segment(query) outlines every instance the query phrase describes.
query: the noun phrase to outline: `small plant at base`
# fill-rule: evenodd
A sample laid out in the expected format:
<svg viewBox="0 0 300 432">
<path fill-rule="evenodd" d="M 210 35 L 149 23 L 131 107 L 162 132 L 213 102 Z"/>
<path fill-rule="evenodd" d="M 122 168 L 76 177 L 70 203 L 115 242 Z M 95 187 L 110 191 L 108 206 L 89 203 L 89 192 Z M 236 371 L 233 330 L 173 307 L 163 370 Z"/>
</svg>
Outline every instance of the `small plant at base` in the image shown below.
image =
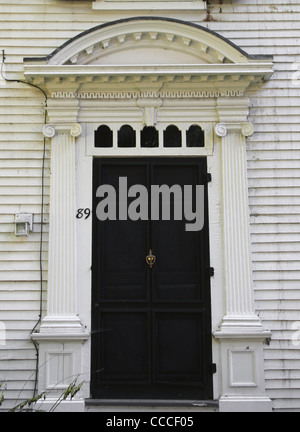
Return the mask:
<svg viewBox="0 0 300 432">
<path fill-rule="evenodd" d="M 47 396 L 47 392 L 42 392 L 42 393 L 32 398 L 26 400 L 20 403 L 8 411 L 11 412 L 45 412 L 45 410 L 35 409 L 34 405 L 40 401 L 45 400 Z M 73 380 L 63 393 L 59 396 L 57 400 L 49 410 L 48 412 L 54 412 L 62 401 L 65 401 L 69 396 L 71 401 L 80 390 L 84 382 L 77 384 L 78 377 L 74 380 Z M 5 398 L 6 385 L 0 382 L 0 406 L 1 406 Z"/>
<path fill-rule="evenodd" d="M 33 408 L 33 405 L 43 398 L 45 399 L 46 397 L 46 391 L 35 397 L 24 401 L 21 403 L 17 405 L 8 412 L 16 412 L 18 411 L 23 412 L 27 412 L 38 411 Z M 27 409 L 26 407 L 27 405 Z"/>
<path fill-rule="evenodd" d="M 71 401 L 75 395 L 79 392 L 83 384 L 83 382 L 81 382 L 78 386 L 77 383 L 77 377 L 67 388 L 50 409 L 49 412 L 54 412 L 61 402 L 65 400 L 70 396 Z"/>
</svg>

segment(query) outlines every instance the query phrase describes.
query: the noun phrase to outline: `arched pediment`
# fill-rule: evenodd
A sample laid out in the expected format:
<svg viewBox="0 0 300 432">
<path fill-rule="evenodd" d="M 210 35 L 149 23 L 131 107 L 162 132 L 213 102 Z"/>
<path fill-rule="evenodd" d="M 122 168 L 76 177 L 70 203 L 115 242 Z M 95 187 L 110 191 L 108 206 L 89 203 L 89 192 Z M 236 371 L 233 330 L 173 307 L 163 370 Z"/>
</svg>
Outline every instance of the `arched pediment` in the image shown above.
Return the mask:
<svg viewBox="0 0 300 432">
<path fill-rule="evenodd" d="M 176 64 L 188 64 L 247 63 L 252 59 L 245 52 L 228 40 L 215 33 L 201 26 L 173 19 L 161 18 L 142 17 L 140 18 L 131 18 L 100 25 L 82 33 L 68 41 L 47 57 L 41 60 L 50 65 L 91 65 L 106 64 L 115 65 L 120 63 L 125 64 Z M 180 62 L 177 54 L 180 53 Z"/>
<path fill-rule="evenodd" d="M 51 55 L 48 62 L 50 64 L 104 65 L 131 64 L 178 64 L 180 54 L 180 64 L 244 63 L 248 61 L 247 56 L 236 47 L 216 34 L 198 26 L 172 20 L 160 19 L 142 19 L 130 19 L 96 27 L 82 34 L 70 41 Z"/>
<path fill-rule="evenodd" d="M 71 39 L 45 58 L 24 59 L 25 78 L 43 84 L 52 81 L 59 90 L 68 80 L 86 85 L 86 90 L 90 91 L 93 86 L 87 86 L 88 83 L 103 85 L 110 83 L 121 83 L 126 87 L 133 82 L 158 82 L 157 87 L 171 82 L 183 84 L 182 90 L 186 90 L 186 85 L 191 84 L 195 86 L 192 90 L 211 92 L 215 90 L 222 93 L 225 87 L 227 92 L 233 91 L 242 94 L 252 81 L 257 82 L 270 77 L 272 73 L 272 64 L 269 57 L 256 57 L 250 56 L 227 39 L 205 28 L 195 24 L 167 18 L 147 17 L 139 17 L 120 20 L 100 25 L 84 32 Z"/>
</svg>

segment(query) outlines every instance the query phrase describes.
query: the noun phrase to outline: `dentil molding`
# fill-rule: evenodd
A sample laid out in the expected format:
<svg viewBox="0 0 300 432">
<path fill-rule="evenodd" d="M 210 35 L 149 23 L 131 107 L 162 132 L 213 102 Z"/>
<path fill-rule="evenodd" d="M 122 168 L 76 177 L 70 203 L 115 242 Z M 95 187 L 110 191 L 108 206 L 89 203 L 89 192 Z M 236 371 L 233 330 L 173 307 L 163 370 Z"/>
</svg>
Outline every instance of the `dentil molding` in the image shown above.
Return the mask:
<svg viewBox="0 0 300 432">
<path fill-rule="evenodd" d="M 221 91 L 210 89 L 212 90 L 200 91 L 162 91 L 158 92 L 148 91 L 144 92 L 130 91 L 108 91 L 96 92 L 92 91 L 86 92 L 77 92 L 57 91 L 51 93 L 51 99 L 85 99 L 89 100 L 100 99 L 125 99 L 129 100 L 143 98 L 152 98 L 175 99 L 197 99 L 208 98 L 231 97 L 242 97 L 245 92 L 238 90 L 225 90 Z"/>
</svg>

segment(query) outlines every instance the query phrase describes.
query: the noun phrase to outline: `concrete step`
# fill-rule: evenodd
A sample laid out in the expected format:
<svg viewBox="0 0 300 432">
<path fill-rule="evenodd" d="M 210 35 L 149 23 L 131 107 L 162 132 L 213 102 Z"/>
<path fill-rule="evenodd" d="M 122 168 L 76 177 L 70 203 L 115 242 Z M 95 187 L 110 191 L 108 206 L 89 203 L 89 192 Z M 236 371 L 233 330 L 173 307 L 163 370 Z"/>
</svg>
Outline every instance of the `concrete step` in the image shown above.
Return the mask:
<svg viewBox="0 0 300 432">
<path fill-rule="evenodd" d="M 157 400 L 111 400 L 85 399 L 85 406 L 86 412 L 147 412 L 171 412 L 219 412 L 219 406 L 218 401 L 203 401 Z"/>
</svg>

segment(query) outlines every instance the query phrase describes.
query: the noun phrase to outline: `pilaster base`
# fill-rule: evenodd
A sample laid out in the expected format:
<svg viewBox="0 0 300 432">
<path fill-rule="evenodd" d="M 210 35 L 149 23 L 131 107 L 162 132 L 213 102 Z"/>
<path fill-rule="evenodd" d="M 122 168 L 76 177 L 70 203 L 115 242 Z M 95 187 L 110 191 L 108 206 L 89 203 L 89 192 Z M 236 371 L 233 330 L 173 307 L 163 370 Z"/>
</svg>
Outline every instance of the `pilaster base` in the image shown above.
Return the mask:
<svg viewBox="0 0 300 432">
<path fill-rule="evenodd" d="M 226 396 L 220 398 L 219 403 L 219 412 L 272 412 L 272 401 L 268 398 L 264 396 L 259 397 L 247 396 L 237 397 L 239 396 Z"/>
<path fill-rule="evenodd" d="M 79 317 L 75 315 L 67 316 L 53 316 L 47 315 L 42 321 L 40 332 L 42 334 L 51 334 L 56 335 L 62 333 L 64 334 L 83 333 L 83 328 L 81 323 Z"/>
<path fill-rule="evenodd" d="M 263 330 L 262 325 L 250 326 L 246 319 L 243 326 L 237 328 L 222 326 L 221 330 L 215 333 L 214 337 L 220 341 L 221 356 L 222 395 L 220 399 L 220 412 L 268 412 L 272 411 L 272 403 L 265 393 L 264 354 L 264 342 L 271 337 L 271 332 Z"/>
<path fill-rule="evenodd" d="M 75 333 L 72 328 L 72 332 L 63 331 L 60 328 L 59 331 L 38 332 L 32 335 L 32 339 L 39 344 L 39 362 L 38 389 L 39 393 L 46 392 L 47 398 L 51 400 L 57 398 L 76 380 L 77 385 L 83 382 L 89 381 L 89 369 L 84 365 L 83 358 L 83 345 L 89 338 L 89 334 L 82 331 Z M 80 400 L 80 393 L 78 397 Z"/>
<path fill-rule="evenodd" d="M 271 337 L 271 332 L 264 330 L 262 323 L 259 317 L 255 313 L 250 315 L 227 315 L 224 317 L 219 331 L 216 331 L 214 335 L 216 339 L 226 339 L 230 338 L 235 339 L 251 339 L 255 338 L 263 341 Z"/>
</svg>

